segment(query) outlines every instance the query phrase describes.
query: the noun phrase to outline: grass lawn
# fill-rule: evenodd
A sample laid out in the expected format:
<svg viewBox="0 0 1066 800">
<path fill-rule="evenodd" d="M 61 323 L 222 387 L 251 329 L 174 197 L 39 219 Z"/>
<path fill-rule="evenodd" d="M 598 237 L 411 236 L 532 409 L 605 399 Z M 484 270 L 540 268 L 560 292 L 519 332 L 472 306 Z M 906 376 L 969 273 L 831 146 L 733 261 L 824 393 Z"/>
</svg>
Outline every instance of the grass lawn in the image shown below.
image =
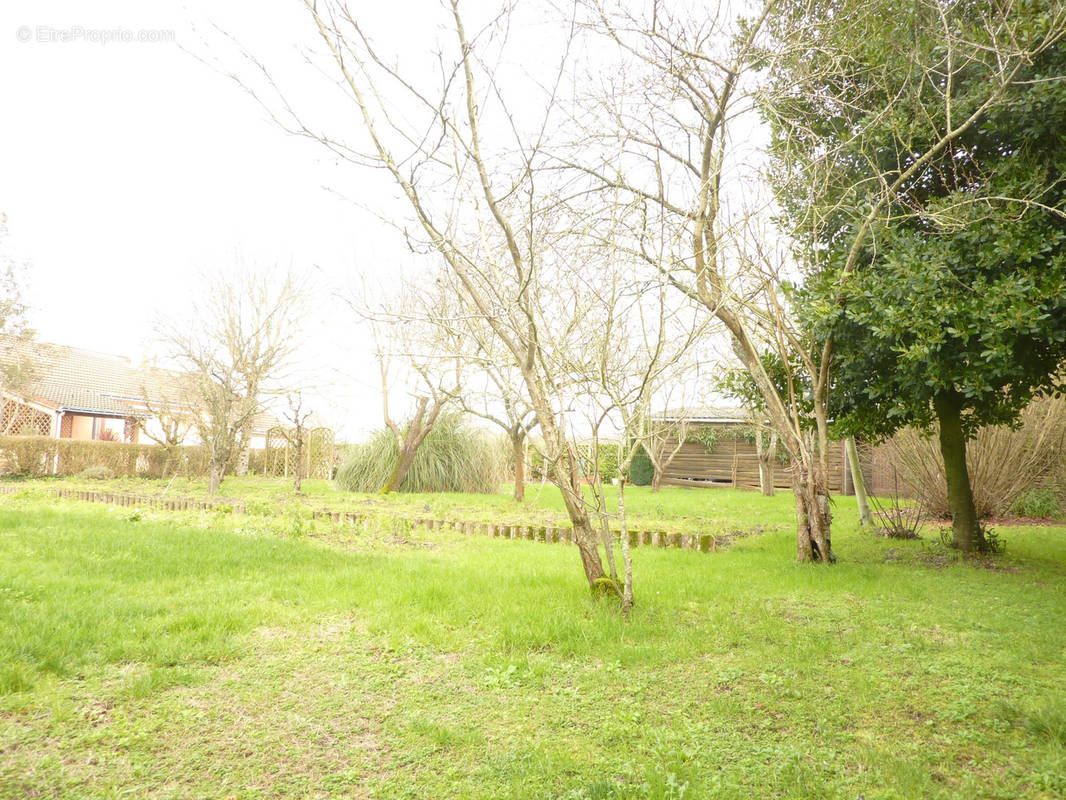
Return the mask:
<svg viewBox="0 0 1066 800">
<path fill-rule="evenodd" d="M 628 620 L 609 602 L 589 598 L 575 548 L 396 528 L 365 534 L 273 509 L 267 485 L 238 489 L 263 503 L 260 514 L 164 513 L 48 499 L 36 483 L 17 495 L 0 497 L 0 797 L 687 798 L 1054 798 L 1066 795 L 1066 527 L 1003 528 L 1008 552 L 993 562 L 961 561 L 932 542 L 890 542 L 857 532 L 850 502 L 840 501 L 834 534 L 840 563 L 831 568 L 796 565 L 788 493 L 769 499 L 725 489 L 632 493 L 641 513 L 695 525 L 702 519 L 744 530 L 760 521 L 763 532 L 714 555 L 646 548 L 634 551 L 638 606 Z M 511 514 L 507 499 L 445 498 L 450 506 Z M 553 498 L 541 496 L 542 513 L 552 513 Z"/>
<path fill-rule="evenodd" d="M 561 494 L 553 485 L 536 483 L 528 486 L 524 503 L 514 502 L 509 484 L 495 494 L 465 494 L 453 493 L 419 494 L 393 493 L 387 496 L 339 491 L 327 480 L 304 480 L 302 494 L 294 496 L 290 480 L 228 477 L 221 486 L 220 497 L 244 500 L 250 511 L 260 516 L 309 515 L 311 509 L 352 510 L 390 515 L 518 524 L 569 525 Z M 648 487 L 627 487 L 626 492 L 627 517 L 631 528 L 674 532 L 723 534 L 793 524 L 794 506 L 791 493 L 783 492 L 768 500 L 754 492 L 666 487 L 653 494 Z M 179 478 L 171 482 L 147 479 L 123 478 L 106 481 L 73 478 L 47 479 L 17 481 L 26 496 L 46 497 L 48 489 L 61 487 L 103 492 L 126 492 L 140 495 L 206 499 L 206 480 Z M 608 487 L 608 509 L 613 512 L 616 506 L 616 489 Z M 845 497 L 840 508 L 850 514 L 854 501 Z"/>
</svg>

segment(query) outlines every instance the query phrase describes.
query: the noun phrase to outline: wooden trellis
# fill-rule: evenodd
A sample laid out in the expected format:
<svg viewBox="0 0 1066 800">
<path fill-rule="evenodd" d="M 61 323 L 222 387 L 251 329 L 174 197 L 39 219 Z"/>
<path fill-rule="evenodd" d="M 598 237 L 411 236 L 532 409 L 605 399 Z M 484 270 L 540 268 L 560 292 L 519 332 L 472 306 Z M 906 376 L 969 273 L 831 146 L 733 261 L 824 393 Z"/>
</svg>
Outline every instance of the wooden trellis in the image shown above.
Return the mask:
<svg viewBox="0 0 1066 800">
<path fill-rule="evenodd" d="M 52 416 L 26 404 L 9 399 L 4 399 L 0 416 L 0 435 L 36 435 L 47 436 L 51 435 L 52 421 Z"/>
<path fill-rule="evenodd" d="M 333 431 L 326 427 L 309 428 L 304 431 L 304 444 L 300 467 L 303 478 L 315 478 L 328 479 L 332 477 L 335 457 L 334 436 Z M 267 431 L 264 458 L 264 473 L 273 477 L 288 477 L 294 475 L 297 467 L 296 463 L 295 432 L 292 428 L 284 428 L 277 426 Z"/>
</svg>

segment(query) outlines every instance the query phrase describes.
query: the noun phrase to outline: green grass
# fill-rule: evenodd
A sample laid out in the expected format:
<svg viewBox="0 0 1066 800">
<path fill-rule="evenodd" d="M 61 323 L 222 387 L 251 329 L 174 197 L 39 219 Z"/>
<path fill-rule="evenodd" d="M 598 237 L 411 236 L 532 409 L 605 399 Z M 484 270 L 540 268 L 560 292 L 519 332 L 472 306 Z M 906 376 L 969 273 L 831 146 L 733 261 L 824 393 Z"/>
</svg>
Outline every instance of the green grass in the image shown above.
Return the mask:
<svg viewBox="0 0 1066 800">
<path fill-rule="evenodd" d="M 890 542 L 857 532 L 848 502 L 839 502 L 834 541 L 842 562 L 832 568 L 796 565 L 787 493 L 772 499 L 724 490 L 678 490 L 639 502 L 669 503 L 677 518 L 720 515 L 739 528 L 764 519 L 764 534 L 740 540 L 719 555 L 642 548 L 635 551 L 637 608 L 626 620 L 612 603 L 589 598 L 574 548 L 392 528 L 364 534 L 289 515 L 166 514 L 38 498 L 32 487 L 24 495 L 0 499 L 0 797 L 64 797 L 687 798 L 1054 798 L 1066 794 L 1065 592 L 1066 528 L 1006 528 L 1007 553 L 993 562 L 960 559 L 931 542 Z"/>
<path fill-rule="evenodd" d="M 425 494 L 394 493 L 387 495 L 339 491 L 330 481 L 305 480 L 302 494 L 294 495 L 289 480 L 227 477 L 222 484 L 220 497 L 246 500 L 249 510 L 261 515 L 289 514 L 302 509 L 354 510 L 412 517 L 432 517 L 462 521 L 518 524 L 569 525 L 560 491 L 550 484 L 535 483 L 527 486 L 525 502 L 514 502 L 509 484 L 496 494 L 433 493 Z M 666 487 L 656 494 L 647 487 L 626 487 L 627 516 L 631 528 L 692 533 L 730 533 L 793 524 L 794 506 L 791 493 L 779 492 L 774 498 L 764 498 L 754 492 Z M 125 492 L 173 497 L 206 498 L 207 481 L 182 479 L 167 481 L 123 478 L 105 481 L 70 478 L 17 481 L 27 496 L 44 497 L 48 489 L 61 486 L 106 492 Z M 840 498 L 840 511 L 851 515 L 854 503 L 852 498 Z M 612 514 L 616 509 L 616 490 L 608 486 L 608 507 Z"/>
</svg>

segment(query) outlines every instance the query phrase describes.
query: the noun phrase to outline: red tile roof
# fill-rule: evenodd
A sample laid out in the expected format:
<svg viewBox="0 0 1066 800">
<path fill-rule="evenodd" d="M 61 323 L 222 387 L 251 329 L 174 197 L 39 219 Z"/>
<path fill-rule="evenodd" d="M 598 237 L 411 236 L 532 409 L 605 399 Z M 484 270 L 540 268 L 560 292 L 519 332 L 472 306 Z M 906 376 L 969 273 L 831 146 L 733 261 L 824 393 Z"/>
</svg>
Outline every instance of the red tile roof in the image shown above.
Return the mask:
<svg viewBox="0 0 1066 800">
<path fill-rule="evenodd" d="M 32 365 L 33 380 L 17 393 L 39 404 L 56 410 L 122 417 L 146 417 L 145 399 L 152 405 L 181 404 L 183 374 L 150 366 L 134 366 L 128 358 L 69 346 L 26 341 L 10 336 L 0 336 L 0 362 L 10 363 L 20 354 L 27 357 Z M 278 423 L 273 416 L 260 412 L 253 421 L 255 430 L 262 431 Z"/>
</svg>

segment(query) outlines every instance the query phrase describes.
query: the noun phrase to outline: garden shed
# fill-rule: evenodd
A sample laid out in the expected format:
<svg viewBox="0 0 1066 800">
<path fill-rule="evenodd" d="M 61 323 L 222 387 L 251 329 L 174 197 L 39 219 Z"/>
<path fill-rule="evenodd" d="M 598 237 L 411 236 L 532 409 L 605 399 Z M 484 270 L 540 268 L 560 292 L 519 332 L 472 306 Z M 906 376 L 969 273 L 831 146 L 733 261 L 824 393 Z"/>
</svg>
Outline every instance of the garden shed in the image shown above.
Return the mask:
<svg viewBox="0 0 1066 800">
<path fill-rule="evenodd" d="M 664 464 L 661 485 L 700 487 L 727 487 L 760 489 L 759 461 L 749 413 L 738 407 L 703 407 L 667 410 L 658 415 L 663 421 L 675 423 L 686 439 L 674 455 L 670 458 L 671 444 L 661 445 L 659 462 Z M 844 441 L 830 442 L 828 457 L 828 480 L 830 493 L 853 494 L 854 490 Z M 773 484 L 776 488 L 791 489 L 791 477 L 788 463 L 783 455 L 773 461 Z M 870 450 L 859 445 L 860 461 L 867 487 L 872 484 L 872 459 Z"/>
</svg>

